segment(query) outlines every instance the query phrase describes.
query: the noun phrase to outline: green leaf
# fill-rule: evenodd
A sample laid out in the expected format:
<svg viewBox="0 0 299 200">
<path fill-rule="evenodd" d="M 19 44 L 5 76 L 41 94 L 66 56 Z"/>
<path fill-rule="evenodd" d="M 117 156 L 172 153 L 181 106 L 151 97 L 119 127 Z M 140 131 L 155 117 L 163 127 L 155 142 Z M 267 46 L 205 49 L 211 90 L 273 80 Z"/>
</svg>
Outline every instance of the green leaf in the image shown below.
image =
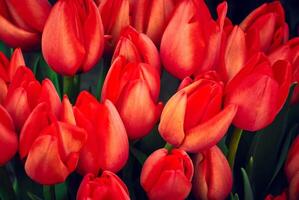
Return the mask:
<svg viewBox="0 0 299 200">
<path fill-rule="evenodd" d="M 0 51 L 4 53 L 6 56 L 7 57 L 9 58 L 11 56 L 11 52 L 10 54 L 11 51 L 11 48 L 10 48 L 5 44 L 1 41 L 0 42 Z"/>
<path fill-rule="evenodd" d="M 239 197 L 237 193 L 233 194 L 234 193 L 230 193 L 230 200 L 239 200 Z"/>
<path fill-rule="evenodd" d="M 243 184 L 244 196 L 244 200 L 254 200 L 254 197 L 250 182 L 248 176 L 246 172 L 242 167 L 241 170 L 241 171 L 243 179 Z"/>
<path fill-rule="evenodd" d="M 34 194 L 30 192 L 27 192 L 28 197 L 32 200 L 41 200 L 43 199 Z"/>
<path fill-rule="evenodd" d="M 130 151 L 142 166 L 143 164 L 147 158 L 147 155 L 138 149 L 132 146 L 130 146 Z"/>
<path fill-rule="evenodd" d="M 12 200 L 16 199 L 16 197 L 15 193 L 13 189 L 12 183 L 10 179 L 9 173 L 8 172 L 4 166 L 0 167 L 0 199 L 7 200 Z"/>
<path fill-rule="evenodd" d="M 56 199 L 58 200 L 62 200 L 67 199 L 67 187 L 66 183 L 63 183 L 55 185 L 55 189 Z"/>
</svg>

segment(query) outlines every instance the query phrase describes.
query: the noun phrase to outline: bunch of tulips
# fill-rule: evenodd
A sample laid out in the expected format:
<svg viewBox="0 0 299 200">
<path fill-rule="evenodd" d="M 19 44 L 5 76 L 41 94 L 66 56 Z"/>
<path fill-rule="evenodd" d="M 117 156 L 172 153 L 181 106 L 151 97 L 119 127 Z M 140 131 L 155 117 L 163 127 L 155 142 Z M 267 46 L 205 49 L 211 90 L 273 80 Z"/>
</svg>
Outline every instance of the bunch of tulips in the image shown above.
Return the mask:
<svg viewBox="0 0 299 200">
<path fill-rule="evenodd" d="M 234 24 L 227 15 L 230 7 L 228 2 L 224 1 L 217 6 L 216 15 L 212 15 L 204 0 L 0 0 L 0 199 L 60 200 L 67 199 L 90 200 L 126 200 L 130 199 L 171 200 L 195 199 L 204 200 L 244 199 L 287 200 L 299 200 L 299 194 L 299 121 L 299 87 L 295 86 L 299 78 L 299 37 L 290 37 L 284 9 L 280 1 L 265 3 L 252 10 L 239 24 Z"/>
</svg>

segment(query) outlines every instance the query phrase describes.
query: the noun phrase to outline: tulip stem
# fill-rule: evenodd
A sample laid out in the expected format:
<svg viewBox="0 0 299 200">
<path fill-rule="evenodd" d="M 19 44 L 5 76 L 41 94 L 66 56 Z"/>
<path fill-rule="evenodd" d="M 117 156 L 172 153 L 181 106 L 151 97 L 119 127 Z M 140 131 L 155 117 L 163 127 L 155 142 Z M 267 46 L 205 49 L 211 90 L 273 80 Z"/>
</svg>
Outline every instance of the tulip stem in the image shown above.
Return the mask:
<svg viewBox="0 0 299 200">
<path fill-rule="evenodd" d="M 43 188 L 44 196 L 45 200 L 56 200 L 55 189 L 55 185 L 49 185 L 51 186 L 46 185 L 45 184 Z"/>
<path fill-rule="evenodd" d="M 70 98 L 72 98 L 76 96 L 76 91 L 78 90 L 79 84 L 79 80 L 78 76 L 64 76 L 63 79 L 63 94 L 69 95 L 67 96 Z"/>
<path fill-rule="evenodd" d="M 172 145 L 168 143 L 166 143 L 164 147 L 166 149 L 169 151 L 171 151 L 173 149 L 173 145 Z"/>
<path fill-rule="evenodd" d="M 243 130 L 239 128 L 235 128 L 234 132 L 233 133 L 230 141 L 229 148 L 228 161 L 230 165 L 232 170 L 234 169 L 234 167 L 235 159 L 238 147 Z"/>
</svg>

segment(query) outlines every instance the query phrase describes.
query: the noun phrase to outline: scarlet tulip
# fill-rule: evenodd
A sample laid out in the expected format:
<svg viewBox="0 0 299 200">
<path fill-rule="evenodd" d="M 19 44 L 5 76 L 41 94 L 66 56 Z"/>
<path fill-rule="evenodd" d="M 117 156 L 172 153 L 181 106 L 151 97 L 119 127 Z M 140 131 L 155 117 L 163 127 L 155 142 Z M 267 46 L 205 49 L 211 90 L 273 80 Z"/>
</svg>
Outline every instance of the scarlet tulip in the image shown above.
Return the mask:
<svg viewBox="0 0 299 200">
<path fill-rule="evenodd" d="M 292 178 L 289 184 L 288 192 L 289 200 L 298 200 L 299 198 L 299 171 L 297 171 Z"/>
<path fill-rule="evenodd" d="M 222 108 L 223 98 L 223 83 L 217 80 L 213 80 L 211 74 L 206 78 L 200 78 L 189 84 L 183 81 L 184 87 L 180 87 L 180 90 L 169 99 L 162 112 L 159 127 L 160 135 L 169 143 L 186 151 L 195 153 L 211 147 L 218 143 L 221 138 L 223 137 L 230 125 L 237 111 L 237 106 L 232 104 Z"/>
<path fill-rule="evenodd" d="M 116 46 L 113 56 L 112 61 L 116 59 L 118 56 L 122 56 L 126 58 L 128 61 L 133 62 L 142 62 L 147 63 L 156 68 L 159 73 L 160 73 L 161 69 L 160 59 L 159 54 L 157 49 L 151 40 L 145 35 L 141 33 L 138 33 L 135 29 L 130 26 L 124 28 L 122 32 L 119 40 Z"/>
<path fill-rule="evenodd" d="M 80 185 L 77 195 L 77 200 L 89 200 L 87 199 L 100 200 L 110 199 L 117 200 L 128 200 L 130 199 L 128 190 L 126 186 L 118 176 L 113 173 L 109 171 L 103 171 L 100 177 L 96 177 L 92 174 L 87 174 L 84 178 Z"/>
<path fill-rule="evenodd" d="M 103 30 L 103 26 L 100 15 L 95 4 L 92 0 L 78 0 L 74 1 L 66 0 L 61 0 L 56 2 L 52 9 L 45 26 L 42 37 L 42 51 L 46 61 L 53 70 L 63 75 L 73 75 L 78 72 L 85 72 L 90 70 L 96 63 L 102 54 L 104 42 Z"/>
<path fill-rule="evenodd" d="M 159 48 L 161 38 L 167 24 L 175 8 L 176 2 L 175 0 L 159 0 L 155 1 L 147 0 L 140 0 L 131 2 L 130 10 L 132 10 L 132 26 L 136 28 L 140 32 L 145 33 Z"/>
<path fill-rule="evenodd" d="M 46 0 L 25 0 L 21 1 L 17 0 L 0 0 L 0 39 L 6 43 L 10 46 L 15 47 L 19 47 L 27 49 L 34 48 L 38 46 L 40 42 L 41 36 L 46 20 L 51 9 L 51 4 Z"/>
<path fill-rule="evenodd" d="M 270 52 L 286 42 L 288 39 L 289 32 L 288 30 L 288 26 L 285 21 L 285 15 L 283 7 L 279 1 L 275 1 L 271 3 L 266 3 L 257 8 L 248 15 L 242 22 L 240 26 L 246 33 L 251 34 L 255 34 L 259 35 L 258 40 L 260 51 L 266 52 Z"/>
<path fill-rule="evenodd" d="M 39 183 L 49 185 L 64 182 L 67 176 L 76 169 L 79 157 L 80 151 L 85 143 L 86 139 L 86 134 L 85 130 L 73 125 L 67 121 L 59 121 L 52 112 L 50 106 L 45 102 L 38 104 L 29 116 L 22 129 L 20 136 L 20 155 L 22 160 L 26 158 L 25 165 L 25 171 L 30 178 Z M 72 108 L 68 106 L 66 108 L 67 102 L 62 104 L 61 110 L 65 111 L 61 113 L 66 113 L 72 114 Z M 68 101 L 65 96 L 64 101 Z"/>
<path fill-rule="evenodd" d="M 285 191 L 283 192 L 279 195 L 278 196 L 268 195 L 266 196 L 265 200 L 287 200 L 288 198 L 287 194 Z"/>
<path fill-rule="evenodd" d="M 113 63 L 105 79 L 102 92 L 102 100 L 108 99 L 114 103 L 123 121 L 126 128 L 129 139 L 137 139 L 143 137 L 148 134 L 158 120 L 162 109 L 162 103 L 157 103 L 160 89 L 160 78 L 156 69 L 149 65 L 144 63 L 127 63 L 126 59 L 122 57 L 117 57 Z"/>
<path fill-rule="evenodd" d="M 178 149 L 174 149 L 170 152 L 166 149 L 158 149 L 149 156 L 145 162 L 142 169 L 140 180 L 141 184 L 143 188 L 146 192 L 149 199 L 151 200 L 170 199 L 177 200 L 186 198 L 190 192 L 192 186 L 191 182 L 193 175 L 193 166 L 192 162 L 187 153 L 182 150 Z"/>
<path fill-rule="evenodd" d="M 81 92 L 76 102 L 74 109 L 75 119 L 78 126 L 86 130 L 87 134 L 87 140 L 81 151 L 78 166 L 78 171 L 83 175 L 89 173 L 98 174 L 102 170 L 108 170 L 114 172 L 119 171 L 125 164 L 128 158 L 129 147 L 128 140 L 125 128 L 117 111 L 113 104 L 109 100 L 105 100 L 104 103 L 99 103 L 92 95 L 87 92 Z"/>
<path fill-rule="evenodd" d="M 218 10 L 219 19 L 216 23 L 212 18 L 203 0 L 184 0 L 179 3 L 172 16 L 168 24 L 162 37 L 160 53 L 162 62 L 166 70 L 176 77 L 182 79 L 193 74 L 207 71 L 212 69 L 219 53 L 221 41 L 221 34 L 223 29 L 224 21 L 227 9 L 227 4 L 223 3 L 219 5 Z"/>
<path fill-rule="evenodd" d="M 295 140 L 293 142 L 289 150 L 285 165 L 285 172 L 287 177 L 289 181 L 293 178 L 298 171 L 299 173 L 299 136 L 297 136 Z"/>
<path fill-rule="evenodd" d="M 120 36 L 120 34 L 123 28 L 127 27 L 130 23 L 129 2 L 129 0 L 100 0 L 99 9 L 103 21 L 105 36 L 106 34 L 106 42 L 105 51 L 110 52 L 114 47 Z"/>
<path fill-rule="evenodd" d="M 227 84 L 225 91 L 225 99 L 224 104 L 226 105 L 233 104 L 238 105 L 238 110 L 234 119 L 233 123 L 236 127 L 250 131 L 257 131 L 269 125 L 281 109 L 285 102 L 288 95 L 291 79 L 291 66 L 288 61 L 283 61 L 285 60 L 278 61 L 271 66 L 270 62 L 264 54 L 258 53 L 257 55 L 250 59 L 240 72 Z"/>
<path fill-rule="evenodd" d="M 224 200 L 228 195 L 231 192 L 233 183 L 233 178 L 231 170 L 227 160 L 221 151 L 217 146 L 214 146 L 209 149 L 197 154 L 194 160 L 194 175 L 192 185 L 193 186 L 192 190 L 194 195 L 196 199 L 209 200 Z"/>
<path fill-rule="evenodd" d="M 18 145 L 18 141 L 17 134 L 16 134 L 13 122 L 9 114 L 5 109 L 4 107 L 0 105 L 0 149 L 2 149 L 0 156 L 0 166 L 5 164 L 14 156 L 17 151 Z"/>
</svg>

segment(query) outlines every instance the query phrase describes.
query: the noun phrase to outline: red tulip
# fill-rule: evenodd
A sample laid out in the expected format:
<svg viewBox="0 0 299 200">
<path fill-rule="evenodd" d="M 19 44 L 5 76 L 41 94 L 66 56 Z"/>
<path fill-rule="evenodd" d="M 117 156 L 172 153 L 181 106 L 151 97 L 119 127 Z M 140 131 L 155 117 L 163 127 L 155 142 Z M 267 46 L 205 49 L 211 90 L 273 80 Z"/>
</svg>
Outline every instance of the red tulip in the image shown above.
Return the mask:
<svg viewBox="0 0 299 200">
<path fill-rule="evenodd" d="M 138 0 L 132 2 L 130 8 L 132 11 L 132 26 L 136 28 L 140 32 L 145 33 L 158 47 L 160 44 L 161 38 L 166 26 L 167 25 L 172 14 L 175 8 L 176 0 L 158 0 L 154 1 L 148 0 Z"/>
<path fill-rule="evenodd" d="M 193 189 L 193 193 L 196 199 L 209 200 L 224 200 L 228 196 L 232 189 L 233 182 L 233 178 L 231 170 L 227 160 L 221 151 L 216 145 L 211 148 L 206 150 L 201 153 L 199 153 L 195 156 L 194 163 L 194 175 L 192 184 Z"/>
<path fill-rule="evenodd" d="M 285 165 L 285 172 L 287 177 L 289 181 L 293 178 L 298 171 L 299 173 L 299 136 L 297 136 L 295 140 L 293 142 L 289 150 L 287 158 Z"/>
<path fill-rule="evenodd" d="M 290 182 L 288 192 L 289 200 L 298 200 L 299 198 L 299 171 L 297 171 L 292 178 Z"/>
<path fill-rule="evenodd" d="M 161 41 L 161 50 L 160 52 L 161 58 L 166 70 L 176 77 L 182 79 L 195 73 L 197 74 L 212 69 L 219 53 L 221 38 L 221 34 L 224 23 L 227 7 L 226 3 L 220 4 L 218 8 L 219 19 L 216 23 L 210 15 L 209 11 L 203 1 L 199 0 L 184 0 L 179 3 L 166 28 Z"/>
<path fill-rule="evenodd" d="M 159 149 L 154 152 L 148 157 L 143 166 L 140 179 L 141 184 L 143 188 L 147 193 L 149 199 L 151 200 L 170 199 L 177 200 L 186 198 L 190 192 L 192 186 L 191 182 L 193 175 L 193 167 L 192 162 L 187 153 L 182 150 L 178 149 L 174 149 L 169 152 L 165 149 Z"/>
<path fill-rule="evenodd" d="M 25 168 L 27 175 L 32 179 L 40 184 L 44 184 L 49 185 L 64 182 L 68 175 L 75 170 L 79 159 L 80 151 L 85 143 L 86 139 L 86 134 L 85 130 L 64 121 L 59 121 L 52 112 L 50 106 L 45 102 L 38 104 L 29 116 L 22 129 L 20 136 L 20 155 L 23 160 L 26 156 Z M 62 108 L 68 104 L 67 102 L 62 104 L 61 110 L 66 111 L 70 107 Z M 63 101 L 67 101 L 66 96 Z M 73 112 L 70 108 L 69 112 Z"/>
<path fill-rule="evenodd" d="M 288 95 L 290 83 L 291 83 L 291 67 L 289 62 L 281 60 L 272 65 L 264 54 L 259 53 L 248 61 L 241 71 L 228 83 L 226 87 L 224 104 L 226 105 L 233 104 L 238 105 L 238 110 L 233 122 L 236 127 L 250 131 L 257 131 L 269 125 L 281 109 L 285 102 Z"/>
<path fill-rule="evenodd" d="M 89 200 L 87 199 L 100 200 L 110 199 L 117 200 L 128 200 L 130 199 L 128 190 L 126 186 L 118 176 L 113 173 L 109 171 L 103 171 L 100 177 L 96 177 L 92 174 L 87 174 L 84 178 L 80 185 L 77 195 L 77 200 Z"/>
<path fill-rule="evenodd" d="M 92 0 L 78 0 L 74 1 L 66 0 L 60 0 L 54 5 L 45 26 L 42 37 L 42 51 L 46 61 L 53 70 L 63 75 L 73 75 L 78 72 L 85 72 L 90 70 L 98 61 L 103 51 L 104 40 L 103 31 L 103 27 L 100 15 L 95 4 Z"/>
<path fill-rule="evenodd" d="M 2 104 L 7 95 L 7 86 L 4 80 L 0 78 L 0 105 Z"/>
<path fill-rule="evenodd" d="M 7 110 L 10 114 L 14 122 L 17 131 L 20 131 L 25 121 L 35 106 L 36 106 L 38 97 L 41 87 L 39 83 L 35 78 L 33 74 L 28 67 L 19 67 L 11 83 L 8 88 L 7 95 L 3 101 L 3 105 Z"/>
<path fill-rule="evenodd" d="M 126 58 L 129 62 L 142 62 L 147 63 L 156 68 L 159 73 L 160 73 L 161 69 L 160 59 L 159 54 L 157 49 L 151 40 L 145 35 L 141 33 L 138 33 L 135 29 L 130 26 L 129 26 L 125 28 L 124 28 L 122 32 L 119 40 L 116 46 L 113 56 L 112 61 L 116 59 L 118 56 L 122 56 Z"/>
<path fill-rule="evenodd" d="M 143 137 L 148 134 L 158 120 L 162 109 L 162 103 L 157 103 L 160 89 L 160 78 L 156 69 L 149 65 L 144 63 L 127 63 L 125 58 L 121 57 L 117 57 L 113 63 L 107 75 L 103 86 L 102 95 L 102 100 L 108 99 L 113 102 L 118 110 L 123 121 L 130 139 L 137 139 Z"/>
<path fill-rule="evenodd" d="M 17 0 L 0 0 L 0 39 L 6 43 L 10 46 L 15 47 L 19 47 L 27 49 L 36 47 L 39 45 L 41 36 L 46 20 L 51 9 L 51 4 L 46 0 L 25 0 L 21 1 Z"/>
<path fill-rule="evenodd" d="M 159 127 L 159 131 L 162 137 L 169 143 L 177 147 L 179 147 L 189 152 L 193 152 L 195 153 L 211 147 L 218 143 L 221 138 L 223 137 L 230 125 L 234 117 L 238 107 L 234 105 L 228 105 L 222 109 L 223 89 L 223 85 L 221 81 L 211 79 L 214 78 L 210 75 L 206 78 L 200 78 L 189 84 L 183 81 L 184 87 L 180 89 L 177 93 L 172 96 L 166 104 L 162 112 Z"/>
<path fill-rule="evenodd" d="M 281 194 L 277 196 L 269 195 L 266 196 L 265 200 L 287 200 L 288 198 L 287 194 L 288 193 L 285 192 L 281 193 Z"/>
<path fill-rule="evenodd" d="M 104 29 L 105 34 L 107 39 L 106 44 L 105 50 L 108 52 L 111 51 L 118 40 L 120 36 L 120 34 L 123 28 L 128 26 L 130 24 L 129 7 L 129 0 L 100 0 L 99 9 L 103 21 Z"/>
<path fill-rule="evenodd" d="M 105 100 L 104 103 L 100 103 L 90 94 L 86 92 L 81 92 L 77 100 L 74 108 L 74 112 L 77 125 L 87 131 L 87 141 L 80 154 L 80 157 L 78 165 L 78 170 L 82 175 L 89 173 L 98 174 L 100 170 L 108 170 L 114 172 L 119 171 L 125 164 L 128 158 L 129 147 L 128 140 L 125 128 L 117 111 L 113 104 L 109 100 Z"/>
<path fill-rule="evenodd" d="M 282 44 L 286 42 L 288 38 L 288 26 L 285 21 L 285 15 L 283 7 L 279 1 L 275 1 L 271 3 L 266 3 L 262 5 L 249 14 L 243 21 L 240 26 L 246 33 L 250 34 L 256 34 L 259 36 L 258 39 L 260 50 L 264 52 L 269 52 L 280 46 Z"/>
<path fill-rule="evenodd" d="M 0 105 L 0 149 L 2 149 L 0 156 L 0 166 L 5 164 L 14 156 L 17 151 L 18 145 L 18 140 L 17 135 L 15 132 L 15 130 L 13 122 L 9 114 L 5 109 L 5 108 Z"/>
</svg>

